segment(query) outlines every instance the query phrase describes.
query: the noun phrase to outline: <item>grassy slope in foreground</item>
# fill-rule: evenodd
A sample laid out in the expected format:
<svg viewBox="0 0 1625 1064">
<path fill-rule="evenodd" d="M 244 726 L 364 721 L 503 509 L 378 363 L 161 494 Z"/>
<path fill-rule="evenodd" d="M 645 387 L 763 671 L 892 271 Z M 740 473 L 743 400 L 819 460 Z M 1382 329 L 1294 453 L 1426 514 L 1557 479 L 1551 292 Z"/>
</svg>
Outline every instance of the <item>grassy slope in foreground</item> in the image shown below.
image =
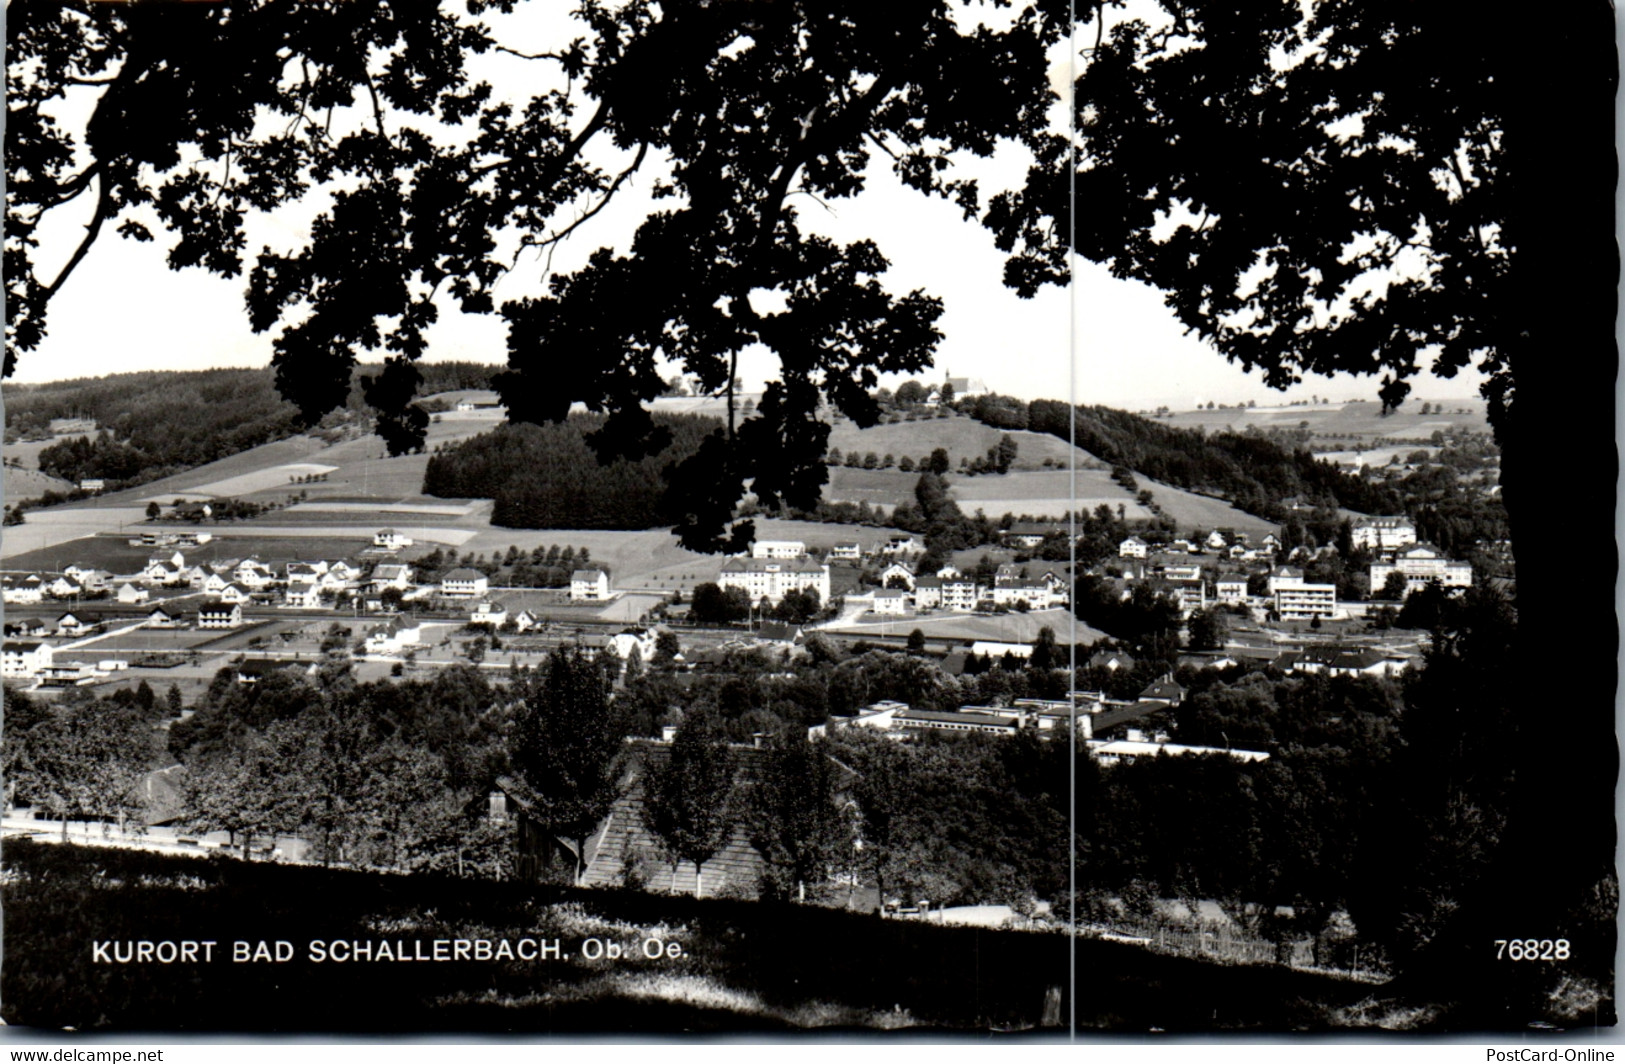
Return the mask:
<svg viewBox="0 0 1625 1064">
<path fill-rule="evenodd" d="M 6 842 L 4 1016 L 13 1025 L 93 1030 L 354 1031 L 472 1030 L 650 1032 L 841 1027 L 1023 1028 L 1038 1022 L 1047 987 L 1067 984 L 1067 941 L 1064 935 L 945 927 L 821 908 L 362 873 L 18 841 Z M 1364 998 L 1370 987 L 1270 966 L 1223 968 L 1112 943 L 1079 941 L 1080 1026 L 1121 1030 L 1276 1029 L 1323 1025 L 1331 1011 Z M 560 938 L 568 959 L 543 962 L 314 963 L 307 958 L 311 939 Z M 214 964 L 93 964 L 93 943 L 108 940 L 216 940 Z M 296 956 L 286 963 L 232 963 L 229 950 L 235 941 L 291 941 Z M 618 962 L 585 960 L 581 944 L 588 937 L 617 941 L 630 956 Z M 682 944 L 683 958 L 644 960 L 637 944 L 650 936 Z"/>
</svg>

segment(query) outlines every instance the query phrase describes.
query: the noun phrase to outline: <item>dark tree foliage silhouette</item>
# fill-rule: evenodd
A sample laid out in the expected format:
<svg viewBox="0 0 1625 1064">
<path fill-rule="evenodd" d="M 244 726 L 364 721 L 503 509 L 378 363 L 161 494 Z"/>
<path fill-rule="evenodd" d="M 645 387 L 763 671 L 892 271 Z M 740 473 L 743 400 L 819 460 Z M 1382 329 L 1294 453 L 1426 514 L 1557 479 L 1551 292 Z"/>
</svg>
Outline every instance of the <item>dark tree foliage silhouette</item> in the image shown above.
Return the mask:
<svg viewBox="0 0 1625 1064">
<path fill-rule="evenodd" d="M 1540 46 L 1462 4 L 1332 0 L 1306 9 L 1259 0 L 1205 10 L 1167 0 L 1150 20 L 1125 20 L 1104 3 L 1080 8 L 1094 39 L 1076 83 L 1076 170 L 1069 176 L 1058 137 L 1019 194 L 994 201 L 988 219 L 1011 256 L 1006 275 L 1024 292 L 1068 276 L 1067 247 L 1053 234 L 1068 231 L 1079 254 L 1162 290 L 1178 319 L 1232 360 L 1282 387 L 1308 374 L 1381 374 L 1384 407 L 1398 405 L 1427 366 L 1446 378 L 1472 363 L 1488 376 L 1482 390 L 1503 456 L 1501 482 L 1516 556 L 1521 646 L 1531 661 L 1541 651 L 1534 634 L 1562 624 L 1574 660 L 1613 662 L 1619 635 L 1606 585 L 1575 595 L 1562 578 L 1562 530 L 1546 506 L 1548 471 L 1576 452 L 1598 462 L 1604 483 L 1615 469 L 1611 389 L 1579 378 L 1613 379 L 1619 257 L 1614 238 L 1614 98 L 1618 75 L 1612 6 L 1590 0 L 1543 24 Z M 1614 893 L 1613 789 L 1618 770 L 1609 669 L 1597 675 L 1598 692 L 1566 722 L 1565 744 L 1529 742 L 1511 817 L 1490 871 L 1471 884 L 1456 930 L 1431 956 L 1435 975 L 1500 985 L 1526 977 L 1486 970 L 1474 953 L 1513 912 L 1522 920 L 1573 926 L 1599 890 Z M 1567 528 L 1610 528 L 1613 495 L 1596 489 L 1564 512 Z M 1612 913 L 1583 931 L 1588 952 L 1613 954 Z M 1532 738 L 1549 727 L 1529 698 L 1509 724 Z M 1565 855 L 1546 875 L 1517 871 L 1534 851 Z"/>
<path fill-rule="evenodd" d="M 697 896 L 703 893 L 703 866 L 725 846 L 734 828 L 734 759 L 725 736 L 708 714 L 702 712 L 692 715 L 679 726 L 665 762 L 651 765 L 645 785 L 644 822 L 660 841 L 675 868 L 680 860 L 695 864 Z"/>
<path fill-rule="evenodd" d="M 744 795 L 750 841 L 766 862 L 763 892 L 779 898 L 791 897 L 805 902 L 807 888 L 827 881 L 841 860 L 851 855 L 852 841 L 845 818 L 836 803 L 837 768 L 822 743 L 809 740 L 805 731 L 794 726 L 776 733 L 763 760 L 759 777 Z"/>
<path fill-rule="evenodd" d="M 574 866 L 572 880 L 578 880 L 583 870 L 582 858 L 586 841 L 607 814 L 617 795 L 623 730 L 610 702 L 610 680 L 603 667 L 575 650 L 559 649 L 550 654 L 545 671 L 523 673 L 519 686 L 524 702 L 510 752 L 512 766 L 543 831 L 573 844 Z"/>
<path fill-rule="evenodd" d="M 490 8 L 511 14 L 514 1 L 373 6 L 326 0 L 292 5 L 256 0 L 221 5 L 81 3 L 21 2 L 8 9 L 7 369 L 43 338 L 49 302 L 106 227 L 148 241 L 153 213 L 173 237 L 169 263 L 247 277 L 251 324 L 273 332 L 278 386 L 310 422 L 345 403 L 358 350 L 388 352 L 386 368 L 362 384 L 381 433 L 396 452 L 421 444 L 429 415 L 411 404 L 441 288 L 464 313 L 500 313 L 508 328 L 509 369 L 495 383 L 515 421 L 561 420 L 575 401 L 609 416 L 594 442 L 602 456 L 642 457 L 667 443 L 640 404 L 666 391 L 657 354 L 676 361 L 704 392 L 727 395 L 730 419 L 676 475 L 693 503 L 680 528 L 686 545 L 739 547 L 751 537 L 749 522 L 729 523 L 746 481 L 765 505 L 813 506 L 823 484 L 828 428 L 816 415 L 823 398 L 864 425 L 876 421 L 878 373 L 919 371 L 931 363 L 942 304 L 922 291 L 894 296 L 878 280 L 888 262 L 872 240 L 842 245 L 802 232 L 793 195 L 826 202 L 859 193 L 871 153 L 888 155 L 905 184 L 979 214 L 982 192 L 950 166 L 954 152 L 989 155 L 1000 140 L 1036 138 L 1053 101 L 1044 49 L 1068 32 L 1066 7 L 1051 0 L 1023 5 L 1005 29 L 976 28 L 942 0 L 871 4 L 581 2 L 582 36 L 550 52 L 521 53 L 478 20 Z M 641 223 L 626 255 L 602 247 L 578 271 L 552 277 L 548 295 L 496 304 L 495 286 L 513 267 L 512 246 L 551 248 L 592 218 L 644 164 L 661 166 L 655 196 L 669 200 Z M 245 256 L 244 216 L 284 206 L 340 182 L 303 247 Z M 32 259 L 36 231 L 51 208 L 83 199 L 92 217 L 65 266 L 46 275 Z M 777 353 L 781 371 L 748 419 L 738 420 L 732 387 L 740 350 L 757 342 Z M 470 67 L 488 53 L 529 62 L 528 99 L 501 101 Z M 70 86 L 94 86 L 99 98 L 83 129 L 51 119 L 52 102 Z M 784 293 L 784 309 L 766 312 L 751 303 L 758 288 Z M 600 163 L 613 148 L 626 159 L 620 170 Z"/>
<path fill-rule="evenodd" d="M 716 424 L 715 419 L 684 416 L 658 418 L 656 423 L 674 437 L 666 452 L 656 456 L 600 464 L 585 441 L 605 420 L 602 416 L 577 415 L 560 424 L 503 426 L 430 456 L 423 483 L 425 493 L 448 498 L 493 497 L 493 524 L 517 528 L 636 529 L 672 524 L 683 503 L 672 492 L 663 474 L 665 467 L 693 455 Z"/>
</svg>

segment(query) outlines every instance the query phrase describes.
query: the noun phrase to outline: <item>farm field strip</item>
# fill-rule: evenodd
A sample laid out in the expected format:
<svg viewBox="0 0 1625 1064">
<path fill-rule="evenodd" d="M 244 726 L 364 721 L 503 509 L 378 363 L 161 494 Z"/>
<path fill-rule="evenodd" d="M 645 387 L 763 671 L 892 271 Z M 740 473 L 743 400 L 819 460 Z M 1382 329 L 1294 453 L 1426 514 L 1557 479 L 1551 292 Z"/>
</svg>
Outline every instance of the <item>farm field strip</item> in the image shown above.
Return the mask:
<svg viewBox="0 0 1625 1064">
<path fill-rule="evenodd" d="M 281 464 L 196 486 L 192 490 L 222 497 L 235 497 L 275 488 L 293 486 L 295 478 L 329 474 L 337 470 L 337 466 L 318 463 L 305 462 Z"/>
<path fill-rule="evenodd" d="M 460 517 L 469 515 L 479 510 L 480 502 L 430 504 L 405 502 L 391 503 L 320 501 L 302 502 L 285 513 L 323 512 L 346 513 L 397 513 Z"/>
<path fill-rule="evenodd" d="M 1080 622 L 1075 623 L 1071 613 L 1063 608 L 1022 613 L 1017 612 L 998 615 L 937 615 L 929 617 L 900 617 L 878 622 L 867 621 L 828 629 L 846 635 L 859 634 L 906 635 L 917 627 L 927 637 L 1013 642 L 1032 642 L 1044 626 L 1051 628 L 1059 642 L 1093 642 L 1108 636 Z"/>
<path fill-rule="evenodd" d="M 239 525 L 224 525 L 211 529 L 216 539 L 333 538 L 353 538 L 367 541 L 363 546 L 370 546 L 373 537 L 378 530 L 377 523 L 362 525 L 319 524 L 266 526 L 253 523 Z M 418 541 L 426 540 L 460 547 L 480 533 L 476 529 L 437 528 L 397 526 L 397 530 Z"/>
</svg>

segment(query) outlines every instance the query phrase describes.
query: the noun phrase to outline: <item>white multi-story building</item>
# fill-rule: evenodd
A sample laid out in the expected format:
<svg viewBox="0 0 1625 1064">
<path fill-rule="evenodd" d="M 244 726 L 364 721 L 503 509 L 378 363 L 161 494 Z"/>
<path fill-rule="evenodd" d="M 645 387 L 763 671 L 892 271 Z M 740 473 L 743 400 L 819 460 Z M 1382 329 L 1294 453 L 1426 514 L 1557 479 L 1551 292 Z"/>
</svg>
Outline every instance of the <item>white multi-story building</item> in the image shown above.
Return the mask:
<svg viewBox="0 0 1625 1064">
<path fill-rule="evenodd" d="M 1215 584 L 1215 593 L 1217 601 L 1232 605 L 1245 603 L 1247 599 L 1247 578 L 1233 573 L 1219 576 Z"/>
<path fill-rule="evenodd" d="M 609 578 L 607 572 L 600 569 L 574 570 L 571 577 L 570 597 L 572 601 L 600 601 L 609 598 Z"/>
<path fill-rule="evenodd" d="M 1149 544 L 1138 536 L 1131 536 L 1121 542 L 1119 546 L 1119 556 L 1143 559 L 1148 556 Z"/>
<path fill-rule="evenodd" d="M 52 647 L 42 642 L 8 640 L 3 643 L 3 655 L 0 659 L 0 674 L 6 678 L 27 679 L 36 678 L 52 664 Z"/>
<path fill-rule="evenodd" d="M 1316 617 L 1328 618 L 1336 614 L 1336 584 L 1306 583 L 1300 575 L 1296 577 L 1280 576 L 1271 578 L 1271 586 L 1275 602 L 1275 609 L 1282 620 L 1307 620 Z"/>
<path fill-rule="evenodd" d="M 242 624 L 242 613 L 240 604 L 216 601 L 200 606 L 198 613 L 198 628 L 203 629 L 230 629 L 238 627 Z"/>
<path fill-rule="evenodd" d="M 474 569 L 464 567 L 455 569 L 443 575 L 440 584 L 440 594 L 449 597 L 482 597 L 489 591 L 489 579 L 484 573 Z"/>
<path fill-rule="evenodd" d="M 1397 552 L 1392 563 L 1373 563 L 1369 569 L 1372 593 L 1376 594 L 1382 590 L 1391 574 L 1398 572 L 1405 577 L 1407 595 L 1436 580 L 1445 588 L 1464 588 L 1472 586 L 1472 568 L 1469 562 L 1446 559 L 1438 549 L 1426 544 L 1417 544 Z"/>
<path fill-rule="evenodd" d="M 717 584 L 725 590 L 734 587 L 742 588 L 753 604 L 765 599 L 775 605 L 791 590 L 818 592 L 820 603 L 827 603 L 830 596 L 830 577 L 828 565 L 805 557 L 794 559 L 736 558 L 728 558 L 722 565 Z"/>
<path fill-rule="evenodd" d="M 973 580 L 962 577 L 942 580 L 940 599 L 942 608 L 957 612 L 974 612 L 980 597 L 980 590 Z"/>
<path fill-rule="evenodd" d="M 801 557 L 807 554 L 805 543 L 800 541 L 786 541 L 758 540 L 753 543 L 750 556 L 757 559 L 792 559 Z"/>
<path fill-rule="evenodd" d="M 1404 516 L 1381 516 L 1362 519 L 1352 525 L 1352 543 L 1358 549 L 1381 550 L 1392 550 L 1417 543 L 1417 534 L 1414 522 Z"/>
</svg>

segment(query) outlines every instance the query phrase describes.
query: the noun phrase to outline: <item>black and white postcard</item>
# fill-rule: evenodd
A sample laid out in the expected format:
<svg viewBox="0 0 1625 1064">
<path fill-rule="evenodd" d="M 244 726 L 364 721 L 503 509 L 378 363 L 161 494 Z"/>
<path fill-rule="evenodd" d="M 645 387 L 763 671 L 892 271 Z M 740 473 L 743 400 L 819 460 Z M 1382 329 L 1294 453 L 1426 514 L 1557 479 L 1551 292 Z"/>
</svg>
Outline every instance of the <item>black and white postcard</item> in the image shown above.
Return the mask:
<svg viewBox="0 0 1625 1064">
<path fill-rule="evenodd" d="M 1105 1035 L 1471 1036 L 1547 1049 L 1615 1039 L 1616 851 L 1614 12 L 1598 2 L 1515 26 L 1478 8 L 1405 2 L 938 0 L 15 0 L 6 7 L 3 780 L 1 1017 L 12 1030 L 110 1035 L 906 1038 L 920 1033 L 1021 1043 Z"/>
</svg>

